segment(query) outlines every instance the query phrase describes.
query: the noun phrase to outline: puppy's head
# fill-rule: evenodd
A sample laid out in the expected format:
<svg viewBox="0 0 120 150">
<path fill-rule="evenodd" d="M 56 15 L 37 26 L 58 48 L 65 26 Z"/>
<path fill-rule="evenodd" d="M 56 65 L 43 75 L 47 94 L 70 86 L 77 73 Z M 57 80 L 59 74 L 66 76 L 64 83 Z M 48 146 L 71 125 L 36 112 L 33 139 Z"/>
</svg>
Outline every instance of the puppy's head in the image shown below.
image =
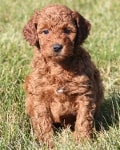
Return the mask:
<svg viewBox="0 0 120 150">
<path fill-rule="evenodd" d="M 29 45 L 36 46 L 41 52 L 44 58 L 50 58 L 56 60 L 62 60 L 73 55 L 74 55 L 75 49 L 78 46 L 82 44 L 87 37 L 89 33 L 90 27 L 90 23 L 82 16 L 77 12 L 75 12 L 66 7 L 62 5 L 51 5 L 38 12 L 36 12 L 33 16 L 28 22 L 26 26 L 24 27 L 23 31 L 25 39 L 31 44 Z"/>
</svg>

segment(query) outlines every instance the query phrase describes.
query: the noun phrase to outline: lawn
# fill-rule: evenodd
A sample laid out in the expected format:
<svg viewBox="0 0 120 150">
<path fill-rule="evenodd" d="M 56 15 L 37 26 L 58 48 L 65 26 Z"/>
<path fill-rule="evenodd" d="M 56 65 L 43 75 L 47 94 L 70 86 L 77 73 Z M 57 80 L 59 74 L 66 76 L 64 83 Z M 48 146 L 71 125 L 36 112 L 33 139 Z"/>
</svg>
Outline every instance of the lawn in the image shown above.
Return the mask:
<svg viewBox="0 0 120 150">
<path fill-rule="evenodd" d="M 35 10 L 41 9 L 43 7 L 48 4 L 55 3 L 59 3 L 64 4 L 73 9 L 78 11 L 90 21 L 92 26 L 91 32 L 87 40 L 83 45 L 89 52 L 91 56 L 97 67 L 99 67 L 102 77 L 104 86 L 105 96 L 104 102 L 102 106 L 102 118 L 101 131 L 95 133 L 96 137 L 92 140 L 87 140 L 76 145 L 73 139 L 72 133 L 69 128 L 57 133 L 54 137 L 55 146 L 54 150 L 120 150 L 120 0 L 52 0 L 48 0 L 44 1 L 40 0 L 0 0 L 0 150 L 48 150 L 44 145 L 39 146 L 34 138 L 32 129 L 30 127 L 29 120 L 25 113 L 25 94 L 23 88 L 24 79 L 26 75 L 30 72 L 30 62 L 33 54 L 32 49 L 29 45 L 23 38 L 22 31 L 23 27 Z"/>
</svg>

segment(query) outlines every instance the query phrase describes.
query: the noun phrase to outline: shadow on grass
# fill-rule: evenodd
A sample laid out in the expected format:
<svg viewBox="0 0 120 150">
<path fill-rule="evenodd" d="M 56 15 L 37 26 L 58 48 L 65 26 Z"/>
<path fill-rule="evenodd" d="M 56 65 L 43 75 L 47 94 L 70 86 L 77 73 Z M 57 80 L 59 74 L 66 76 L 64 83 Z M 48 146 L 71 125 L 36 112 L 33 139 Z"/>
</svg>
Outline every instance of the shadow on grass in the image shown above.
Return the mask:
<svg viewBox="0 0 120 150">
<path fill-rule="evenodd" d="M 106 130 L 109 130 L 109 127 L 117 126 L 119 125 L 120 113 L 120 93 L 118 92 L 114 92 L 106 99 L 105 99 L 102 105 L 101 112 L 102 112 L 101 115 L 101 119 L 99 120 L 98 121 L 96 124 L 98 130 L 100 130 L 102 128 Z"/>
</svg>

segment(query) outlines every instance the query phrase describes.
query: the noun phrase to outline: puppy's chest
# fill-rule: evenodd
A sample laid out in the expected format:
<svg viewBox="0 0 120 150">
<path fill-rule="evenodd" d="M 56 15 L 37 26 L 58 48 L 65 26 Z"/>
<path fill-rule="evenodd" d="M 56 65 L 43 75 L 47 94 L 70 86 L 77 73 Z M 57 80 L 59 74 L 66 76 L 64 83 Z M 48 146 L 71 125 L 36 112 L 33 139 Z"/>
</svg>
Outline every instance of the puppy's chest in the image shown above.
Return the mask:
<svg viewBox="0 0 120 150">
<path fill-rule="evenodd" d="M 78 107 L 76 99 L 77 95 L 75 94 L 71 94 L 71 90 L 72 90 L 70 86 L 70 85 L 75 86 L 74 79 L 74 78 L 73 74 L 70 73 L 63 70 L 60 72 L 61 71 L 55 72 L 51 72 L 51 74 L 49 76 L 49 83 L 47 83 L 51 86 L 51 90 L 52 88 L 54 89 L 53 93 L 53 97 L 52 101 L 50 105 L 51 111 L 53 115 L 53 118 L 55 122 L 59 122 L 61 117 L 64 117 L 64 115 L 76 115 L 77 105 Z"/>
<path fill-rule="evenodd" d="M 65 94 L 68 90 L 68 86 L 70 90 L 70 86 L 74 87 L 75 86 L 76 88 L 77 84 L 76 83 L 80 84 L 78 83 L 80 82 L 79 78 L 80 78 L 79 72 L 80 72 L 78 68 L 77 71 L 73 68 L 70 70 L 68 68 L 71 66 L 66 67 L 67 69 L 66 69 L 60 65 L 55 63 L 52 63 L 52 64 L 49 62 L 44 69 L 43 68 L 41 72 L 40 70 L 40 74 L 39 78 L 41 83 L 41 85 L 43 88 L 48 87 L 52 89 L 53 89 L 53 87 L 56 92 L 54 93 L 61 94 L 59 93 L 63 94 L 61 93 Z"/>
<path fill-rule="evenodd" d="M 48 72 L 48 74 L 46 76 L 46 81 L 48 82 L 44 83 L 49 86 L 51 86 L 51 88 L 55 88 L 56 95 L 57 94 L 61 94 L 66 92 L 67 88 L 69 85 L 69 84 L 73 82 L 74 81 L 72 81 L 74 77 L 73 77 L 72 73 L 70 73 L 64 70 L 58 70 L 60 69 L 56 70 L 58 69 L 54 70 L 50 72 Z"/>
<path fill-rule="evenodd" d="M 54 93 L 51 95 L 55 95 L 53 94 L 60 96 L 58 97 L 69 96 L 69 97 L 73 96 L 78 95 L 85 92 L 86 91 L 86 87 L 89 80 L 87 76 L 84 74 L 77 74 L 74 72 L 70 72 L 65 70 L 58 67 L 54 68 L 51 69 L 47 71 L 44 75 L 42 74 L 39 76 L 40 82 L 36 84 L 38 84 L 40 83 L 39 87 L 40 85 L 43 92 L 45 90 L 47 92 L 46 90 L 52 91 Z"/>
</svg>

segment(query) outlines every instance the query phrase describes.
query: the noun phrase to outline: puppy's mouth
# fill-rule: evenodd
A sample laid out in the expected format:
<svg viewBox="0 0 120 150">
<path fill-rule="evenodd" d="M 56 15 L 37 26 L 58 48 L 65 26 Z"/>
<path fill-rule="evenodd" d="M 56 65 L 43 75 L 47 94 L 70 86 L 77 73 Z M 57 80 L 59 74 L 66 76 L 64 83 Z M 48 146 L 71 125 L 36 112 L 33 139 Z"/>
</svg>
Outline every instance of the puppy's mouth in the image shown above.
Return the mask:
<svg viewBox="0 0 120 150">
<path fill-rule="evenodd" d="M 66 56 L 63 55 L 59 53 L 55 53 L 50 57 L 54 60 L 61 60 L 65 59 Z"/>
<path fill-rule="evenodd" d="M 61 52 L 56 53 L 54 52 L 52 56 L 54 57 L 58 57 L 61 56 Z"/>
</svg>

